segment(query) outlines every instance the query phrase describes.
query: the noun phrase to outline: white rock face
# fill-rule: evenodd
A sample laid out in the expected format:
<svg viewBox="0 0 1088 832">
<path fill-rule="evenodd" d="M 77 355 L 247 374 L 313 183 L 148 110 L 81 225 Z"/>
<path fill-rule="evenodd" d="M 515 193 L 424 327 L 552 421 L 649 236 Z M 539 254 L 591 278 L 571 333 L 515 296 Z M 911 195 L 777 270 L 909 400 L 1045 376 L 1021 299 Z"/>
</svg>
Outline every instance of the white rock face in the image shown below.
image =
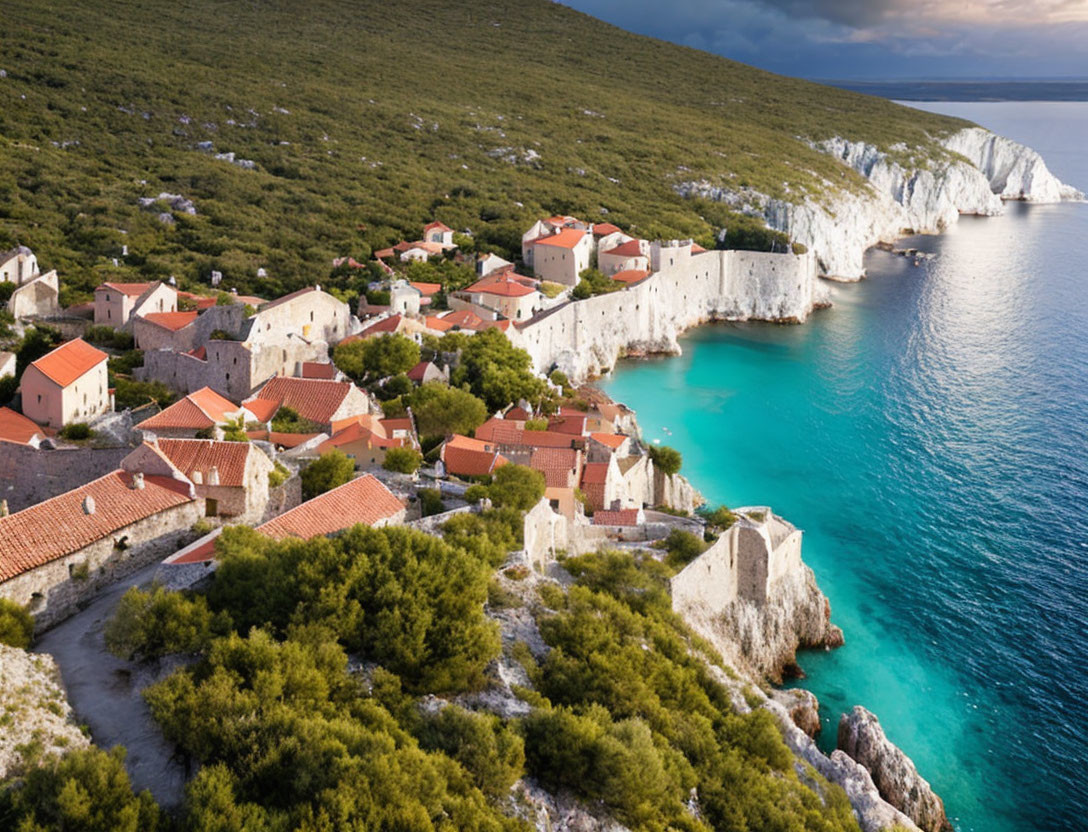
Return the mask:
<svg viewBox="0 0 1088 832">
<path fill-rule="evenodd" d="M 880 241 L 888 242 L 910 233 L 937 233 L 957 221 L 960 214 L 997 215 L 1003 211 L 1001 199 L 1020 199 L 1043 203 L 1084 197 L 1072 187 L 1063 184 L 1048 171 L 1041 157 L 1033 149 L 980 128 L 968 128 L 945 140 L 944 147 L 967 158 L 970 164 L 954 157 L 910 170 L 873 145 L 835 138 L 813 145 L 867 178 L 867 190 L 857 193 L 843 191 L 826 206 L 808 198 L 797 203 L 771 198 L 754 191 L 739 192 L 700 181 L 678 183 L 678 193 L 728 203 L 737 210 L 763 217 L 770 228 L 783 231 L 817 255 L 822 275 L 838 280 L 857 280 L 864 276 L 863 256 L 866 250 Z M 828 188 L 839 188 L 835 183 L 828 183 Z"/>
</svg>

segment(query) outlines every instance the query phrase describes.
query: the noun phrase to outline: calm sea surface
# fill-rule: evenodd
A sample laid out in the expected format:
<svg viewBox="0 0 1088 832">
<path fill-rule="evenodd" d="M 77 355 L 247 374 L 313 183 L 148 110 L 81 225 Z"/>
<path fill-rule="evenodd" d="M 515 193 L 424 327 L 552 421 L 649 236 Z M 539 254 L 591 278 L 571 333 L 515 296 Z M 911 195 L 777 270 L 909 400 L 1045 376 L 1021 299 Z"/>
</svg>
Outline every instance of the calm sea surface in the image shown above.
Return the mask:
<svg viewBox="0 0 1088 832">
<path fill-rule="evenodd" d="M 962 831 L 1088 830 L 1088 219 L 1088 204 L 1010 205 L 1005 217 L 964 219 L 947 234 L 908 241 L 939 256 L 923 268 L 879 251 L 869 254 L 869 280 L 833 288 L 833 309 L 817 313 L 806 326 L 714 325 L 690 333 L 682 357 L 622 364 L 603 387 L 637 410 L 646 436 L 682 450 L 686 475 L 714 502 L 769 505 L 805 530 L 804 556 L 832 601 L 833 620 L 845 630 L 845 648 L 801 655 L 807 686 L 822 701 L 823 746 L 833 748 L 839 715 L 856 703 L 870 708 L 945 800 L 948 813 Z M 1088 189 L 1088 103 L 943 103 L 916 106 L 965 117 L 1037 148 L 1062 180 Z"/>
</svg>

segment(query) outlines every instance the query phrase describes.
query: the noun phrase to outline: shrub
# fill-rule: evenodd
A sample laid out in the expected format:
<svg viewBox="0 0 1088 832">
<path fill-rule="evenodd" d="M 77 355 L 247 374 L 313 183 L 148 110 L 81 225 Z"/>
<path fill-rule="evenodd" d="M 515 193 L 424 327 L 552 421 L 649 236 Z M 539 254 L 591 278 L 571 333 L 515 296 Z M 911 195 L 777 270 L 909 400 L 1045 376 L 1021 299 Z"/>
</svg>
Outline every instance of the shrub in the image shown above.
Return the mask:
<svg viewBox="0 0 1088 832">
<path fill-rule="evenodd" d="M 230 616 L 224 613 L 213 615 L 202 595 L 189 596 L 157 586 L 150 591 L 144 591 L 132 586 L 122 597 L 104 632 L 106 647 L 116 656 L 127 659 L 150 659 L 176 653 L 190 653 L 204 650 L 216 634 L 227 633 L 230 628 Z"/>
<path fill-rule="evenodd" d="M 525 757 L 523 740 L 512 728 L 493 715 L 481 713 L 473 713 L 455 705 L 450 705 L 424 721 L 419 734 L 420 743 L 425 749 L 442 751 L 462 765 L 471 775 L 476 786 L 486 794 L 495 797 L 503 796 L 522 775 Z"/>
<path fill-rule="evenodd" d="M 699 536 L 680 529 L 673 528 L 663 542 L 667 552 L 666 562 L 675 569 L 679 569 L 691 562 L 706 550 L 707 545 Z"/>
<path fill-rule="evenodd" d="M 322 426 L 302 417 L 292 408 L 285 406 L 280 406 L 270 422 L 272 431 L 284 433 L 301 434 L 313 434 L 322 432 Z"/>
<path fill-rule="evenodd" d="M 269 475 L 269 489 L 277 488 L 290 478 L 291 472 L 283 463 L 277 460 L 274 465 L 274 469 Z"/>
<path fill-rule="evenodd" d="M 531 419 L 525 422 L 525 429 L 531 431 L 546 431 L 549 426 L 549 422 L 547 418 L 540 418 L 538 419 Z"/>
<path fill-rule="evenodd" d="M 583 270 L 578 283 L 571 292 L 571 297 L 575 300 L 583 300 L 596 295 L 610 293 L 624 288 L 624 284 L 608 277 L 598 270 L 590 268 Z"/>
<path fill-rule="evenodd" d="M 88 424 L 77 422 L 64 425 L 58 432 L 58 436 L 66 440 L 81 441 L 90 439 L 94 436 L 94 432 Z"/>
<path fill-rule="evenodd" d="M 537 504 L 544 495 L 546 486 L 545 478 L 542 473 L 526 466 L 506 463 L 495 470 L 492 483 L 488 488 L 488 494 L 496 508 L 510 507 L 524 512 Z"/>
<path fill-rule="evenodd" d="M 163 407 L 170 405 L 175 400 L 175 395 L 163 382 L 153 381 L 134 381 L 124 378 L 118 377 L 114 380 L 115 392 L 115 409 L 121 410 L 138 408 L 153 401 Z"/>
<path fill-rule="evenodd" d="M 411 474 L 418 470 L 423 460 L 422 454 L 414 448 L 408 447 L 395 447 L 387 450 L 383 464 L 383 468 L 390 471 L 406 474 Z"/>
<path fill-rule="evenodd" d="M 682 464 L 682 454 L 677 450 L 668 446 L 660 445 L 649 445 L 648 449 L 650 457 L 656 468 L 667 475 L 672 475 L 676 474 L 680 471 Z"/>
<path fill-rule="evenodd" d="M 350 481 L 354 473 L 354 462 L 339 449 L 332 449 L 301 470 L 301 482 L 303 498 L 308 500 L 333 489 Z"/>
<path fill-rule="evenodd" d="M 108 326 L 98 325 L 88 327 L 85 331 L 83 336 L 84 340 L 97 345 L 109 347 L 120 350 L 131 350 L 135 344 L 132 334 Z"/>
<path fill-rule="evenodd" d="M 417 495 L 420 502 L 421 515 L 424 517 L 444 512 L 446 508 L 441 496 L 441 492 L 437 489 L 431 488 L 418 489 Z"/>
<path fill-rule="evenodd" d="M 719 506 L 713 510 L 706 512 L 704 515 L 707 525 L 723 530 L 728 528 L 734 524 L 737 519 L 736 515 L 725 506 Z"/>
<path fill-rule="evenodd" d="M 225 423 L 222 429 L 222 437 L 223 441 L 238 442 L 248 442 L 249 440 L 246 430 L 243 415 L 238 417 Z"/>
<path fill-rule="evenodd" d="M 488 497 L 488 487 L 482 484 L 477 483 L 470 486 L 465 490 L 464 497 L 465 501 L 472 504 L 476 503 Z"/>
<path fill-rule="evenodd" d="M 5 598 L 0 598 L 0 642 L 14 647 L 23 648 L 29 647 L 34 633 L 34 621 L 29 612 L 15 602 Z"/>
</svg>

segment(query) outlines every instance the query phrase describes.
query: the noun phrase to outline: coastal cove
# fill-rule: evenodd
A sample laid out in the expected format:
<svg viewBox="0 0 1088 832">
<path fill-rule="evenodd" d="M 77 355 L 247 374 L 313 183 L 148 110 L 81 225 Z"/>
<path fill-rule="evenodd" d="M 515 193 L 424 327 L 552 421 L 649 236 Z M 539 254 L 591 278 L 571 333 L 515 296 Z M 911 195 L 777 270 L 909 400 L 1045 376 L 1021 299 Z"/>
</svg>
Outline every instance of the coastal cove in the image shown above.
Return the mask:
<svg viewBox="0 0 1088 832">
<path fill-rule="evenodd" d="M 1083 726 L 1088 719 L 1088 683 L 1081 674 L 1084 621 L 1088 616 L 1088 456 L 1083 441 L 1088 432 L 1088 294 L 1083 283 L 1088 252 L 1088 205 L 1010 205 L 1001 218 L 964 218 L 944 235 L 902 241 L 938 256 L 923 266 L 878 250 L 867 254 L 868 281 L 832 287 L 833 307 L 800 326 L 716 323 L 682 337 L 683 357 L 623 363 L 600 383 L 609 394 L 636 409 L 645 437 L 682 450 L 685 473 L 712 502 L 768 505 L 805 531 L 804 557 L 832 602 L 832 620 L 845 630 L 846 646 L 834 652 L 801 654 L 806 686 L 822 701 L 823 747 L 833 747 L 839 714 L 858 703 L 870 709 L 944 800 L 949 815 L 960 830 L 1067 830 L 1081 827 L 1088 803 L 1082 772 L 1088 760 Z M 1088 120 L 1088 104 L 958 104 L 916 105 L 971 119 L 1037 149 L 1059 179 L 1082 188 L 1088 183 L 1088 160 L 1079 144 Z"/>
</svg>

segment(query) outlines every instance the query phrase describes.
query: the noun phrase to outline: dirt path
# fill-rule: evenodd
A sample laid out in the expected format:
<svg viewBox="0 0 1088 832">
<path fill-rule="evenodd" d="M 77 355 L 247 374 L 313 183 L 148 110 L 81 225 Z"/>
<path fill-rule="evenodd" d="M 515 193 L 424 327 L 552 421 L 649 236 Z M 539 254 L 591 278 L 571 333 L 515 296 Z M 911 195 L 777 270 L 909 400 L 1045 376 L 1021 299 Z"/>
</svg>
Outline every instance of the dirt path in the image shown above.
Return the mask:
<svg viewBox="0 0 1088 832">
<path fill-rule="evenodd" d="M 155 563 L 122 580 L 105 591 L 89 606 L 42 635 L 33 646 L 33 651 L 52 654 L 59 668 L 76 718 L 89 726 L 94 743 L 104 749 L 122 744 L 127 750 L 126 766 L 135 790 L 149 789 L 161 806 L 170 807 L 180 803 L 186 778 L 184 767 L 174 756 L 173 746 L 164 739 L 139 691 L 155 680 L 150 674 L 109 654 L 104 645 L 103 628 L 119 599 L 130 586 L 148 584 L 159 564 Z"/>
</svg>

